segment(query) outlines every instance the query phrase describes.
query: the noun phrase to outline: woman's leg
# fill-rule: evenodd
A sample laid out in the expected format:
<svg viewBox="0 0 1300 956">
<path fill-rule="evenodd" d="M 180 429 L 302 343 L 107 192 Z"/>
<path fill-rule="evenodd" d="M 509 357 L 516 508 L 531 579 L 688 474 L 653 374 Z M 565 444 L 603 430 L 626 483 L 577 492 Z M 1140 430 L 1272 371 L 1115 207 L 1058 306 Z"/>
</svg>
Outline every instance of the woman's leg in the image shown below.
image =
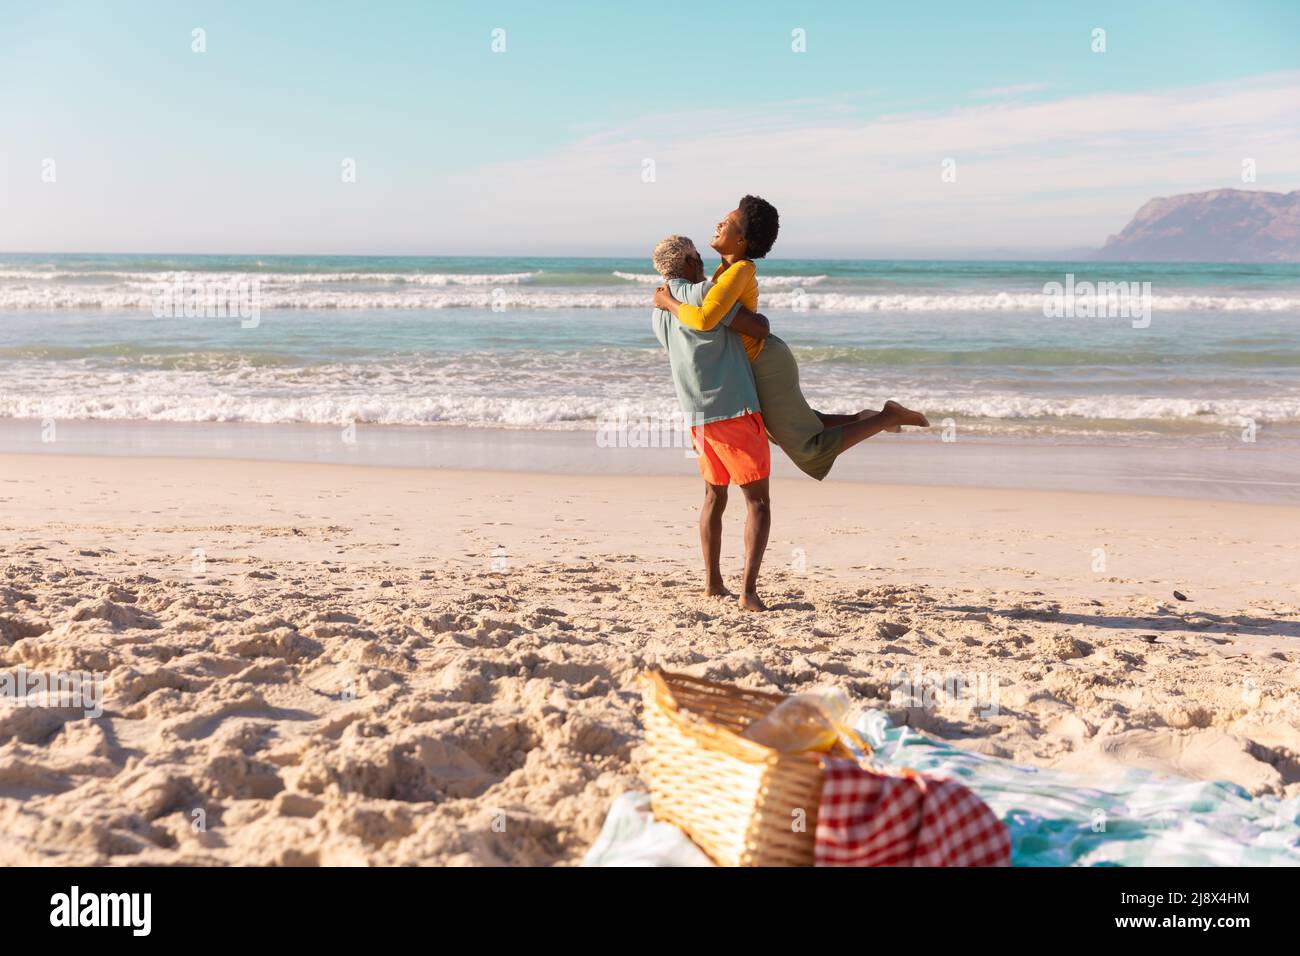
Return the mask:
<svg viewBox="0 0 1300 956">
<path fill-rule="evenodd" d="M 878 412 L 868 413 L 855 421 L 837 427 L 843 436 L 841 451 L 846 450 L 854 445 L 883 431 L 896 429 L 901 426 L 929 427 L 928 419 L 922 414 L 909 409 L 892 400 L 885 403 L 885 408 Z"/>
<path fill-rule="evenodd" d="M 925 427 L 929 424 L 925 417 L 891 401 L 881 411 L 867 410 L 855 416 L 839 416 L 817 412 L 809 406 L 800 387 L 798 365 L 786 342 L 773 335 L 753 363 L 754 378 L 764 419 L 771 437 L 801 470 L 819 480 L 829 471 L 830 464 L 841 451 L 884 430 L 900 430 L 903 425 Z"/>
<path fill-rule="evenodd" d="M 878 414 L 878 410 L 870 409 L 864 410 L 854 415 L 839 415 L 820 412 L 814 409 L 814 413 L 822 423 L 825 428 L 835 427 L 851 423 Z M 884 430 L 892 432 L 901 432 L 901 426 L 891 426 Z"/>
<path fill-rule="evenodd" d="M 825 427 L 834 427 L 846 424 L 858 420 L 861 415 L 868 412 L 859 413 L 858 415 L 844 415 L 824 413 L 814 409 L 813 412 Z"/>
</svg>

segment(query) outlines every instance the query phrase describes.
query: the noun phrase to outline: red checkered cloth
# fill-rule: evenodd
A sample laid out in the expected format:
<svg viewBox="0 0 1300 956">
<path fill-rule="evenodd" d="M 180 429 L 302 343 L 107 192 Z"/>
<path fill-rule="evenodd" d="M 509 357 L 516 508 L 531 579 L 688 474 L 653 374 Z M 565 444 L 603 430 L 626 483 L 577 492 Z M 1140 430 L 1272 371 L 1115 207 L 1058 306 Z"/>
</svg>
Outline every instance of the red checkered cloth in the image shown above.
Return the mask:
<svg viewBox="0 0 1300 956">
<path fill-rule="evenodd" d="M 851 760 L 827 758 L 816 833 L 815 864 L 819 866 L 897 866 L 958 867 L 1009 866 L 1011 843 L 1008 829 L 976 795 L 957 781 L 924 776 L 909 770 L 891 773 L 864 770 Z"/>
</svg>

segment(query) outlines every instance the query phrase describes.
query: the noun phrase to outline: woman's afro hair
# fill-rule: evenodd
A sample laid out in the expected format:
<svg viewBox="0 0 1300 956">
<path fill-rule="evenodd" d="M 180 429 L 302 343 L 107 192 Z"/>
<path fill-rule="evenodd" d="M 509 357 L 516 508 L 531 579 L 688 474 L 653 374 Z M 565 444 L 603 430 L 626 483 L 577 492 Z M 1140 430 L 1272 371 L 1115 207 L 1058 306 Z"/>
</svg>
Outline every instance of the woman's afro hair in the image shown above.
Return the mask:
<svg viewBox="0 0 1300 956">
<path fill-rule="evenodd" d="M 740 200 L 739 209 L 741 231 L 746 241 L 746 255 L 753 260 L 765 257 L 775 243 L 779 229 L 779 217 L 777 209 L 761 197 L 746 195 Z"/>
</svg>

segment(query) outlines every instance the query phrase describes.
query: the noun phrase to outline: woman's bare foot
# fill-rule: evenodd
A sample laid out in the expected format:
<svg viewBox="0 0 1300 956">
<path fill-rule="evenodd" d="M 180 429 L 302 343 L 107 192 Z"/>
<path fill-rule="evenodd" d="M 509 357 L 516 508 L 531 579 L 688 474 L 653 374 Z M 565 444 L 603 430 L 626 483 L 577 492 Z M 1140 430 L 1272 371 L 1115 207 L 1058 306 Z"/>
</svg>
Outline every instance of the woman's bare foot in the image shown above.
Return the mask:
<svg viewBox="0 0 1300 956">
<path fill-rule="evenodd" d="M 894 415 L 900 425 L 920 427 L 929 427 L 930 423 L 922 413 L 911 410 L 892 400 L 888 400 L 885 404 L 883 411 Z"/>
<path fill-rule="evenodd" d="M 874 409 L 866 409 L 854 415 L 854 420 L 860 421 L 879 414 L 879 411 Z M 901 425 L 893 425 L 882 429 L 887 432 L 896 433 L 901 432 Z"/>
<path fill-rule="evenodd" d="M 762 612 L 767 610 L 765 605 L 756 593 L 749 592 L 741 595 L 738 602 L 741 609 L 748 611 Z"/>
</svg>

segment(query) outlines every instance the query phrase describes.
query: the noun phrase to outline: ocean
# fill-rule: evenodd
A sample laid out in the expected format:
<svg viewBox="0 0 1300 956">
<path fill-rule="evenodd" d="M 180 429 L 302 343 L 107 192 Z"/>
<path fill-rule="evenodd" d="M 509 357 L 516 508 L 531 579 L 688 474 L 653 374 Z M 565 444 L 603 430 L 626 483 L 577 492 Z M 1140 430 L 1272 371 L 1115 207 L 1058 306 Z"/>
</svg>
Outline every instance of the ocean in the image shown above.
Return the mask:
<svg viewBox="0 0 1300 956">
<path fill-rule="evenodd" d="M 22 420 L 474 427 L 590 431 L 615 409 L 667 417 L 676 410 L 668 367 L 648 324 L 654 276 L 647 258 L 483 258 L 0 254 L 0 419 Z M 1300 266 L 1025 262 L 777 260 L 759 262 L 761 309 L 798 356 L 805 394 L 823 412 L 852 412 L 896 398 L 972 440 L 1177 444 L 1300 440 Z M 1149 292 L 1149 323 L 1124 314 L 1044 316 L 1045 285 L 1125 281 Z M 258 316 L 158 314 L 159 290 L 194 284 L 255 288 Z"/>
</svg>

